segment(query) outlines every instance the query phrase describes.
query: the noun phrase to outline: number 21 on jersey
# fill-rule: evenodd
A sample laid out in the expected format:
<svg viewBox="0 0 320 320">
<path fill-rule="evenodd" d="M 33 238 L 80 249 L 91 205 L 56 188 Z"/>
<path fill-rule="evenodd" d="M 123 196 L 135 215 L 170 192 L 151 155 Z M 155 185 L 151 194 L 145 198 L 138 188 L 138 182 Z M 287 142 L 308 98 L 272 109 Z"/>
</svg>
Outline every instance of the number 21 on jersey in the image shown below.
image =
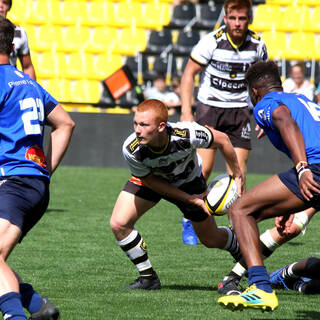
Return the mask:
<svg viewBox="0 0 320 320">
<path fill-rule="evenodd" d="M 28 135 L 37 134 L 42 134 L 42 132 L 43 126 L 42 126 L 44 119 L 44 109 L 42 101 L 38 98 L 34 99 L 35 98 L 27 98 L 19 101 L 20 105 L 20 110 L 24 111 L 23 112 L 22 119 L 24 126 L 25 133 Z"/>
</svg>

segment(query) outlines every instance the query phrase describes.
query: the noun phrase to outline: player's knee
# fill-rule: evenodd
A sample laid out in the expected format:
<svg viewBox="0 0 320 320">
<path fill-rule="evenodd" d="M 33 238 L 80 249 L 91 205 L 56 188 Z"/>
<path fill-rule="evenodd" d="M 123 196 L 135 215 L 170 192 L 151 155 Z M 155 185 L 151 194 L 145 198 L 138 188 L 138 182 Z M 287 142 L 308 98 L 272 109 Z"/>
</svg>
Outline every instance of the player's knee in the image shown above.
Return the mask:
<svg viewBox="0 0 320 320">
<path fill-rule="evenodd" d="M 116 217 L 112 215 L 109 222 L 111 228 L 113 232 L 121 231 L 124 228 L 124 224 Z"/>
</svg>

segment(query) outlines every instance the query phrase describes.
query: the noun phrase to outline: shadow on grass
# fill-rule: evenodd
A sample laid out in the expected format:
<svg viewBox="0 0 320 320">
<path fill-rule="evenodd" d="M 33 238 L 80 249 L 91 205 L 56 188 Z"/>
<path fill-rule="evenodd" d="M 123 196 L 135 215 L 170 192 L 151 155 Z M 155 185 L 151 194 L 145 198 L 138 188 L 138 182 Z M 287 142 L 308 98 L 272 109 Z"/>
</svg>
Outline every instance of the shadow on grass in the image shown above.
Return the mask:
<svg viewBox="0 0 320 320">
<path fill-rule="evenodd" d="M 213 291 L 217 290 L 217 288 L 206 286 L 201 286 L 183 285 L 163 285 L 162 288 L 172 290 L 191 290 L 208 291 Z"/>
<path fill-rule="evenodd" d="M 46 212 L 47 213 L 61 212 L 65 212 L 67 210 L 61 209 L 57 209 L 49 208 L 51 209 L 47 209 Z"/>
<path fill-rule="evenodd" d="M 297 310 L 297 319 L 312 320 L 316 319 L 320 319 L 320 312 L 314 311 L 303 310 L 299 310 L 298 312 Z"/>
</svg>

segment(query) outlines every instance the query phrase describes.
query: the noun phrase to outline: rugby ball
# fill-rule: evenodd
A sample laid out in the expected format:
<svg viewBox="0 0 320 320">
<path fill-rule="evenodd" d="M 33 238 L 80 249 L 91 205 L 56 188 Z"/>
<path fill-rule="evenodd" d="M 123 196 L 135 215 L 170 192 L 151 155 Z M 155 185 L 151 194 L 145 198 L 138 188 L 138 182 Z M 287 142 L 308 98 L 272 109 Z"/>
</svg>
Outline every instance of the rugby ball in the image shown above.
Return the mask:
<svg viewBox="0 0 320 320">
<path fill-rule="evenodd" d="M 220 216 L 226 214 L 229 208 L 232 204 L 234 202 L 238 199 L 238 195 L 237 188 L 235 181 L 229 174 L 223 174 L 216 177 L 209 183 L 208 188 L 209 192 L 205 198 L 205 203 L 209 211 L 213 215 Z"/>
</svg>

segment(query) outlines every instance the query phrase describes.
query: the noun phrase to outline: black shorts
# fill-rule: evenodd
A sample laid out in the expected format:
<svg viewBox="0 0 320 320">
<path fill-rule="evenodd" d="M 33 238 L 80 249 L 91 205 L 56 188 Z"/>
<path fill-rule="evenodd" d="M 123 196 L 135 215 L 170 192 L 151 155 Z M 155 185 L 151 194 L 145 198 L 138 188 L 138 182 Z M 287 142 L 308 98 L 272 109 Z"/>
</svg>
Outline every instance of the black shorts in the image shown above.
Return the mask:
<svg viewBox="0 0 320 320">
<path fill-rule="evenodd" d="M 20 228 L 22 232 L 19 242 L 21 242 L 23 238 L 41 218 L 46 211 L 49 201 L 49 180 L 46 178 L 40 178 L 32 176 L 11 176 L 9 177 L 4 177 L 0 178 L 0 217 L 9 221 Z"/>
<path fill-rule="evenodd" d="M 184 216 L 186 218 L 192 221 L 199 222 L 204 221 L 208 216 L 200 207 L 188 204 L 184 202 L 174 199 L 163 196 L 147 187 L 143 185 L 140 179 L 133 177 L 125 184 L 123 190 L 141 198 L 150 201 L 157 203 L 163 198 L 170 202 L 174 204 L 180 209 Z M 206 182 L 202 175 L 196 178 L 192 181 L 188 183 L 184 184 L 178 188 L 183 191 L 191 195 L 194 194 L 200 194 L 206 191 L 207 187 Z"/>
<path fill-rule="evenodd" d="M 320 194 L 319 194 L 312 192 L 313 196 L 312 200 L 308 201 L 304 199 L 300 191 L 299 184 L 298 176 L 295 168 L 293 168 L 285 172 L 279 173 L 278 175 L 281 181 L 285 184 L 287 188 L 303 201 L 304 201 L 307 206 L 315 208 L 316 210 L 320 210 Z M 308 167 L 312 170 L 314 180 L 319 184 L 320 184 L 320 164 L 312 164 Z"/>
<path fill-rule="evenodd" d="M 222 108 L 206 105 L 202 103 L 197 104 L 195 119 L 196 122 L 202 125 L 208 125 L 219 131 L 226 133 L 229 137 L 233 146 L 239 148 L 251 150 L 251 143 L 250 136 L 251 132 L 250 119 L 250 113 L 249 108 L 245 107 L 241 108 Z"/>
</svg>

